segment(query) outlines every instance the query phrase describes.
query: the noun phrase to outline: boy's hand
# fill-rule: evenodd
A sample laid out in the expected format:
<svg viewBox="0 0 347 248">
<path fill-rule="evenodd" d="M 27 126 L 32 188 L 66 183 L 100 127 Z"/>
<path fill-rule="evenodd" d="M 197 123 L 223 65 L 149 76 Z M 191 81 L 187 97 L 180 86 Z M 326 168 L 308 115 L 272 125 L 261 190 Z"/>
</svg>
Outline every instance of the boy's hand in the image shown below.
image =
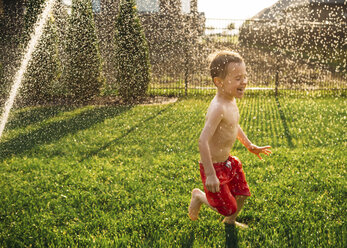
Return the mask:
<svg viewBox="0 0 347 248">
<path fill-rule="evenodd" d="M 264 153 L 264 154 L 268 155 L 272 153 L 272 152 L 268 149 L 272 147 L 270 146 L 258 147 L 258 146 L 251 144 L 248 148 L 248 150 L 252 153 L 256 154 L 259 158 L 259 159 L 263 160 L 262 159 L 260 155 L 260 153 Z"/>
<path fill-rule="evenodd" d="M 220 182 L 217 176 L 214 174 L 215 175 L 207 176 L 206 179 L 205 185 L 207 189 L 207 190 L 213 193 L 219 192 L 220 190 Z"/>
</svg>

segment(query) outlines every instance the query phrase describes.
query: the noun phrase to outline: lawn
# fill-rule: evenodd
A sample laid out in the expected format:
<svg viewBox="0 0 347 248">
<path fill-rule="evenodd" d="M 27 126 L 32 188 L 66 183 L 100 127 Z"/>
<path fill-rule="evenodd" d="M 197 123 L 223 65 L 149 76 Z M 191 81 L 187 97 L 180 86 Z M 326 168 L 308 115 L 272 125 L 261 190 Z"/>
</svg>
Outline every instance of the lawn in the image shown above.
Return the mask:
<svg viewBox="0 0 347 248">
<path fill-rule="evenodd" d="M 241 159 L 252 194 L 238 218 L 249 225 L 248 230 L 240 230 L 221 223 L 222 217 L 206 207 L 202 207 L 199 220 L 192 222 L 187 215 L 191 189 L 195 187 L 202 188 L 198 168 L 199 153 L 197 141 L 204 122 L 204 116 L 211 97 L 183 98 L 173 104 L 129 107 L 123 106 L 49 107 L 16 110 L 0 143 L 0 247 L 211 247 L 346 247 L 346 130 L 347 98 L 310 98 L 262 96 L 251 95 L 239 101 L 241 125 L 253 143 L 260 145 L 272 145 L 273 154 L 262 162 L 237 142 L 232 153 Z"/>
</svg>

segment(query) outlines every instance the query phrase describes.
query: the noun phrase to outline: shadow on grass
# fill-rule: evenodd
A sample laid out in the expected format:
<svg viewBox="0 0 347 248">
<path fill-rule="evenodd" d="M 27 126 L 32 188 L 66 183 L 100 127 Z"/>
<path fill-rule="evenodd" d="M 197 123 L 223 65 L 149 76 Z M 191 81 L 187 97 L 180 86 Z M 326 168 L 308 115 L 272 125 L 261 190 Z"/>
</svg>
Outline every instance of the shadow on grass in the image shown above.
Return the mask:
<svg viewBox="0 0 347 248">
<path fill-rule="evenodd" d="M 226 243 L 225 247 L 228 248 L 238 248 L 238 231 L 235 225 L 225 224 Z"/>
<path fill-rule="evenodd" d="M 136 125 L 133 126 L 120 136 L 106 143 L 102 146 L 100 148 L 89 151 L 85 156 L 83 156 L 79 162 L 83 162 L 83 161 L 96 155 L 109 147 L 109 146 L 117 144 L 119 141 L 127 136 L 135 130 L 143 126 L 148 122 L 159 116 L 165 112 L 170 108 L 171 108 L 172 104 L 168 105 L 163 109 L 160 110 L 156 113 L 146 119 L 142 120 L 141 122 Z"/>
<path fill-rule="evenodd" d="M 132 107 L 96 107 L 96 108 L 89 110 L 83 112 L 77 115 L 65 120 L 61 120 L 51 123 L 50 123 L 43 127 L 34 131 L 16 136 L 16 137 L 0 144 L 0 161 L 13 155 L 23 154 L 28 151 L 39 145 L 51 143 L 56 141 L 60 139 L 69 134 L 77 133 L 78 131 L 87 129 L 94 125 L 103 121 L 108 118 L 112 118 L 120 114 L 125 111 L 129 110 Z"/>
<path fill-rule="evenodd" d="M 195 238 L 194 232 L 195 234 L 194 230 L 191 230 L 184 238 L 183 240 L 182 238 L 182 241 L 180 245 L 180 247 L 185 248 L 189 248 L 193 247 Z"/>
<path fill-rule="evenodd" d="M 42 121 L 56 116 L 60 113 L 73 110 L 75 107 L 65 107 L 60 106 L 60 107 L 51 106 L 49 107 L 37 107 L 29 109 L 23 111 L 19 111 L 16 113 L 14 115 L 9 121 L 6 126 L 6 129 L 11 130 L 11 129 L 22 128 Z"/>
<path fill-rule="evenodd" d="M 283 128 L 284 126 L 284 131 L 287 141 L 288 144 L 290 148 L 293 148 L 294 146 L 292 142 L 292 137 L 290 133 L 289 128 L 287 124 L 286 118 L 279 101 L 278 97 L 276 97 L 276 102 L 280 116 L 282 122 Z"/>
</svg>

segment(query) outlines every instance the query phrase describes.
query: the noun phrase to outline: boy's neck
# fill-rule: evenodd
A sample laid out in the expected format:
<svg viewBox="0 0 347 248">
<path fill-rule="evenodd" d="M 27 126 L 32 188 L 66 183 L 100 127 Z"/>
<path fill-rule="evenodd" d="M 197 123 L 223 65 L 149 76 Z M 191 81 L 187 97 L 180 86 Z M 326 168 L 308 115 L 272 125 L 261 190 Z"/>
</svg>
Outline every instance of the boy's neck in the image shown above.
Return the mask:
<svg viewBox="0 0 347 248">
<path fill-rule="evenodd" d="M 225 94 L 219 89 L 217 90 L 217 94 L 216 94 L 218 98 L 229 102 L 233 102 L 235 99 L 235 97 L 231 96 L 229 96 Z"/>
</svg>

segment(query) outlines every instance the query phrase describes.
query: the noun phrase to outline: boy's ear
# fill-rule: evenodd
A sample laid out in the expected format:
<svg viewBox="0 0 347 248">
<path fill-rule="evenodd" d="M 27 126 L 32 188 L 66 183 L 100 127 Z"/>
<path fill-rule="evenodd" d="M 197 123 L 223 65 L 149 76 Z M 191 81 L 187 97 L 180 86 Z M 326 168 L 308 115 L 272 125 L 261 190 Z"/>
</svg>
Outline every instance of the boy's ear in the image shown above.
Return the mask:
<svg viewBox="0 0 347 248">
<path fill-rule="evenodd" d="M 222 84 L 222 79 L 219 77 L 214 77 L 213 80 L 214 84 L 218 87 L 221 87 L 223 83 Z"/>
</svg>

